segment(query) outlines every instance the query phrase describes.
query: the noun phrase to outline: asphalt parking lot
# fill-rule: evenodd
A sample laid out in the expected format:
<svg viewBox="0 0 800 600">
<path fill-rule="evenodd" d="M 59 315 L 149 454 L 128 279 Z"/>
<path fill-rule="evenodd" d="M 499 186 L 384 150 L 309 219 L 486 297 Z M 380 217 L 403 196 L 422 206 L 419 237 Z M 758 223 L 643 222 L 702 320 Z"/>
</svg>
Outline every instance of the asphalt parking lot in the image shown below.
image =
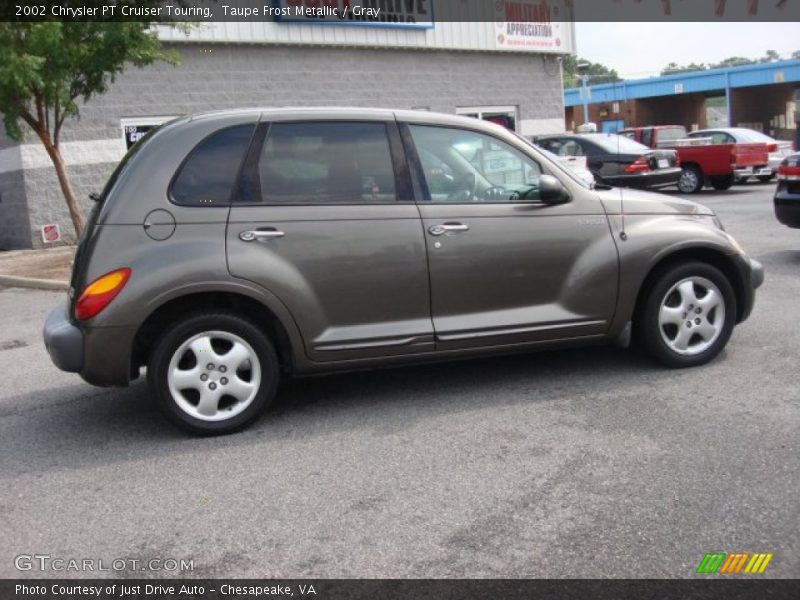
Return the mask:
<svg viewBox="0 0 800 600">
<path fill-rule="evenodd" d="M 713 364 L 694 370 L 668 371 L 631 352 L 610 348 L 544 353 L 286 382 L 276 405 L 246 432 L 221 438 L 193 439 L 170 426 L 152 406 L 143 380 L 124 390 L 94 388 L 52 366 L 39 337 L 45 314 L 63 294 L 16 289 L 0 290 L 0 371 L 3 375 L 0 391 L 0 577 L 81 576 L 75 573 L 16 571 L 13 558 L 26 553 L 79 559 L 158 558 L 192 559 L 197 577 L 691 577 L 706 551 L 774 552 L 764 577 L 800 577 L 800 407 L 798 301 L 800 294 L 800 232 L 777 224 L 770 205 L 774 185 L 754 184 L 694 197 L 716 210 L 729 230 L 767 269 L 752 318 L 736 329 L 727 350 Z"/>
</svg>

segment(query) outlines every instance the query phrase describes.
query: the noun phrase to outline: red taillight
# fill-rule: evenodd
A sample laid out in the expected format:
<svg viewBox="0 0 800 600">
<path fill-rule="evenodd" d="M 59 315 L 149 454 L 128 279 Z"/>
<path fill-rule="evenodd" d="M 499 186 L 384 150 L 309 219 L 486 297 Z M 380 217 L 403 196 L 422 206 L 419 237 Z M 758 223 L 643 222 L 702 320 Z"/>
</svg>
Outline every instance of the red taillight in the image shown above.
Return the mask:
<svg viewBox="0 0 800 600">
<path fill-rule="evenodd" d="M 75 317 L 79 320 L 86 320 L 99 314 L 121 291 L 129 279 L 132 272 L 130 268 L 122 268 L 103 275 L 87 286 L 75 304 Z"/>
<path fill-rule="evenodd" d="M 773 153 L 778 151 L 778 144 L 776 143 L 772 143 L 767 145 L 767 149 L 768 153 Z"/>
<path fill-rule="evenodd" d="M 800 181 L 800 165 L 796 166 L 780 165 L 777 172 L 777 178 L 781 180 Z"/>
<path fill-rule="evenodd" d="M 632 163 L 625 168 L 625 171 L 629 173 L 638 173 L 648 171 L 650 170 L 647 157 L 643 155 L 640 156 Z"/>
</svg>

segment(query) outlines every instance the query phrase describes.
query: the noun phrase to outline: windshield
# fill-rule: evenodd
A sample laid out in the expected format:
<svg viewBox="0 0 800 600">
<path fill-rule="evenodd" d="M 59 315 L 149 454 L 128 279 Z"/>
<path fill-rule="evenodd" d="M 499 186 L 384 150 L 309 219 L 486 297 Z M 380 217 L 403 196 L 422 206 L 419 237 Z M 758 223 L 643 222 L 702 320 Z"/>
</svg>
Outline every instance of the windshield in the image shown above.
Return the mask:
<svg viewBox="0 0 800 600">
<path fill-rule="evenodd" d="M 624 136 L 609 134 L 601 134 L 597 135 L 588 135 L 587 138 L 607 152 L 614 154 L 642 154 L 651 151 L 648 147 Z"/>
</svg>

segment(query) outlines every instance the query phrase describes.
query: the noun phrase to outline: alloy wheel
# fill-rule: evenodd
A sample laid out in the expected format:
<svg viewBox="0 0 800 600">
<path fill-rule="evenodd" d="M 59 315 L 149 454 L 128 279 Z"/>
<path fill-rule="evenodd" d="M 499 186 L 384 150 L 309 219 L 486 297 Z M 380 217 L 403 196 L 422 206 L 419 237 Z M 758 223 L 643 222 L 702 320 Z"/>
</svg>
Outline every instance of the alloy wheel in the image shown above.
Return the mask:
<svg viewBox="0 0 800 600">
<path fill-rule="evenodd" d="M 714 283 L 704 277 L 689 277 L 678 282 L 670 288 L 662 300 L 659 312 L 659 330 L 665 344 L 674 352 L 681 355 L 692 356 L 700 354 L 709 348 L 720 337 L 725 324 L 725 303 L 722 293 Z"/>
<path fill-rule="evenodd" d="M 232 333 L 220 331 L 208 331 L 194 335 L 181 344 L 173 354 L 167 372 L 169 391 L 178 407 L 190 416 L 203 421 L 219 421 L 231 418 L 241 413 L 252 403 L 258 392 L 261 382 L 261 366 L 256 352 L 244 339 Z"/>
</svg>

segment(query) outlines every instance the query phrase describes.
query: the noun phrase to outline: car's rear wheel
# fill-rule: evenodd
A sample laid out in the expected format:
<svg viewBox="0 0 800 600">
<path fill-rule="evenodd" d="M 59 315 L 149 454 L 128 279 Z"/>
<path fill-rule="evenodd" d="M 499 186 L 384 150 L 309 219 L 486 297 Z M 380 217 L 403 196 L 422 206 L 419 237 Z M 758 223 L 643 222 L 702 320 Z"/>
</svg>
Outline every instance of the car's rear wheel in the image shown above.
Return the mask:
<svg viewBox="0 0 800 600">
<path fill-rule="evenodd" d="M 658 276 L 644 300 L 644 305 L 637 316 L 636 331 L 646 350 L 655 358 L 665 365 L 673 367 L 689 367 L 704 364 L 715 358 L 726 345 L 732 332 L 736 317 L 736 300 L 734 291 L 727 277 L 718 269 L 710 264 L 699 262 L 691 262 L 669 268 Z"/>
<path fill-rule="evenodd" d="M 758 176 L 757 178 L 760 182 L 764 183 L 768 183 L 769 182 L 775 178 L 775 173 L 773 173 L 769 175 Z"/>
<path fill-rule="evenodd" d="M 684 165 L 677 185 L 680 192 L 687 194 L 697 193 L 703 188 L 703 175 L 699 167 L 692 165 Z"/>
<path fill-rule="evenodd" d="M 731 175 L 713 177 L 709 180 L 712 186 L 715 190 L 723 191 L 728 189 L 732 187 L 734 183 L 735 179 L 732 173 Z"/>
<path fill-rule="evenodd" d="M 211 435 L 229 433 L 242 428 L 259 416 L 275 396 L 279 375 L 278 358 L 271 343 L 260 329 L 250 321 L 228 312 L 191 315 L 170 328 L 155 345 L 148 366 L 148 382 L 159 406 L 169 419 L 180 427 L 193 433 Z"/>
</svg>

